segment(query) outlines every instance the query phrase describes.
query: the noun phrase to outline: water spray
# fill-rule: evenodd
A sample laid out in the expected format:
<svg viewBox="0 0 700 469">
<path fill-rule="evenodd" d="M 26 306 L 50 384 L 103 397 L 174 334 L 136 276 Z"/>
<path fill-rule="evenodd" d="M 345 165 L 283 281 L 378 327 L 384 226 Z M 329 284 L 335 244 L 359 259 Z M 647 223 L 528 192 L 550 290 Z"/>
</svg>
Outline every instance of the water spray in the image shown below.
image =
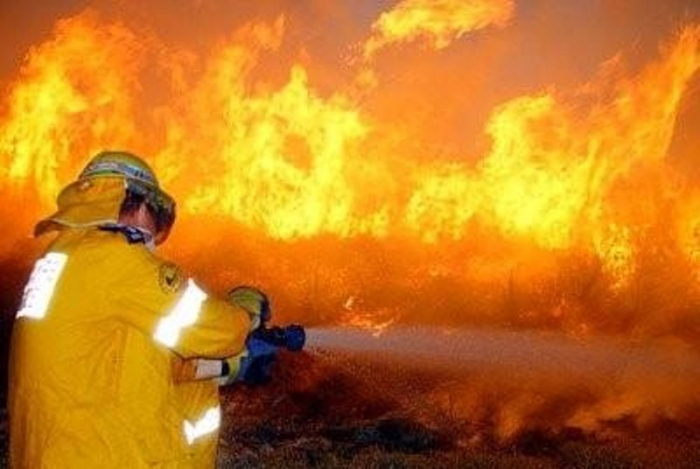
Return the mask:
<svg viewBox="0 0 700 469">
<path fill-rule="evenodd" d="M 679 373 L 700 376 L 700 357 L 693 353 L 680 353 L 658 344 L 648 343 L 644 344 L 602 337 L 581 339 L 560 333 L 531 331 L 513 331 L 481 328 L 469 329 L 452 329 L 424 326 L 396 326 L 382 331 L 374 331 L 370 329 L 335 327 L 315 327 L 306 329 L 306 348 L 311 351 L 331 351 L 385 358 L 433 361 L 450 368 L 490 366 L 517 370 L 521 373 L 528 371 L 552 371 L 561 370 L 567 374 L 586 375 L 590 373 L 613 375 L 623 373 L 644 374 L 651 368 L 656 376 L 663 375 L 675 376 Z"/>
</svg>

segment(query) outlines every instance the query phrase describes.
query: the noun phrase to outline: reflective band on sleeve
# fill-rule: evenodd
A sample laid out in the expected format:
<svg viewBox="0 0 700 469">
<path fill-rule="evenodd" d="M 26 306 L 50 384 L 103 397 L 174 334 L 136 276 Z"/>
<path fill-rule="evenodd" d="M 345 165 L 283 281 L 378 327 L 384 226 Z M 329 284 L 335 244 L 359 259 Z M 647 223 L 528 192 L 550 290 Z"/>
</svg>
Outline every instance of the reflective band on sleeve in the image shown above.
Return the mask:
<svg viewBox="0 0 700 469">
<path fill-rule="evenodd" d="M 68 258 L 67 254 L 51 252 L 36 262 L 24 291 L 22 302 L 19 310 L 17 314 L 17 318 L 24 317 L 39 319 L 43 318 L 47 311 L 57 283 Z"/>
<path fill-rule="evenodd" d="M 223 361 L 221 360 L 197 359 L 195 375 L 195 379 L 202 379 L 217 378 L 222 376 L 223 366 Z"/>
<path fill-rule="evenodd" d="M 199 438 L 215 431 L 219 428 L 221 419 L 221 410 L 219 406 L 217 406 L 207 410 L 203 417 L 193 423 L 186 421 L 184 423 L 184 432 L 188 444 L 192 444 Z"/>
<path fill-rule="evenodd" d="M 161 319 L 155 331 L 154 338 L 161 343 L 168 347 L 174 347 L 177 343 L 182 329 L 196 322 L 203 303 L 207 297 L 206 293 L 203 291 L 190 279 L 184 292 L 167 317 Z"/>
</svg>

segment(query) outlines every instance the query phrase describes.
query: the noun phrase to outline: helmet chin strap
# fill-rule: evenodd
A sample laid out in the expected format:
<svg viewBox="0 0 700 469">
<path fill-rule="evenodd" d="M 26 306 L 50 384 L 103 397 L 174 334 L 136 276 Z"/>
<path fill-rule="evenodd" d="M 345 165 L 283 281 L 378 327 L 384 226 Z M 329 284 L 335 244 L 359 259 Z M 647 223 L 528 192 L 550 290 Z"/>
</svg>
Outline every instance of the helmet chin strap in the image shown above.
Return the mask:
<svg viewBox="0 0 700 469">
<path fill-rule="evenodd" d="M 137 230 L 143 234 L 145 242 L 144 243 L 145 247 L 151 252 L 155 252 L 156 248 L 155 236 L 153 234 L 150 230 L 141 226 L 129 225 L 124 225 Z"/>
<path fill-rule="evenodd" d="M 155 242 L 155 238 L 150 230 L 139 225 L 126 222 L 119 222 L 117 223 L 108 223 L 98 226 L 99 230 L 114 232 L 121 232 L 126 236 L 130 243 L 141 243 L 151 252 L 155 252 L 157 243 Z"/>
</svg>

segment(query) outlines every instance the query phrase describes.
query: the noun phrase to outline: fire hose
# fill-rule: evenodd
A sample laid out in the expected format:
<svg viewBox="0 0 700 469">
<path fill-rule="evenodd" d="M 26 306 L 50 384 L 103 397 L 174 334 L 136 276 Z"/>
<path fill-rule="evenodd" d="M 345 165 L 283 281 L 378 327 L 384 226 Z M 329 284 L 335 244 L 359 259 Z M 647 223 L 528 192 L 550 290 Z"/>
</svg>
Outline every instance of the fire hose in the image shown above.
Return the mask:
<svg viewBox="0 0 700 469">
<path fill-rule="evenodd" d="M 276 347 L 283 348 L 292 352 L 298 352 L 303 350 L 306 340 L 306 335 L 304 327 L 298 324 L 293 324 L 285 326 L 277 326 L 267 327 L 264 322 L 260 327 L 251 332 L 250 337 L 260 340 Z"/>
</svg>

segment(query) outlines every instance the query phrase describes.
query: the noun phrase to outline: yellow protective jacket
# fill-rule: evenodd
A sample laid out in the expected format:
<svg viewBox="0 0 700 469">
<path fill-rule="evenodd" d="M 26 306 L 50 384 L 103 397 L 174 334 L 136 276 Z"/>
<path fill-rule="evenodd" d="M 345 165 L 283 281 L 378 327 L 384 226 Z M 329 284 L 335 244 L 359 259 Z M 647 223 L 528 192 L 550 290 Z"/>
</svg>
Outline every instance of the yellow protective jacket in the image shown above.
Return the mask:
<svg viewBox="0 0 700 469">
<path fill-rule="evenodd" d="M 210 297 L 191 280 L 182 278 L 177 268 L 153 255 L 140 243 L 130 243 L 122 233 L 89 228 L 63 230 L 34 267 L 14 327 L 11 347 L 9 393 L 10 433 L 10 465 L 16 468 L 96 468 L 201 467 L 202 441 L 216 434 L 221 414 L 212 383 L 191 384 L 181 389 L 172 380 L 172 361 L 196 357 L 221 358 L 240 353 L 249 329 L 249 319 L 246 312 L 227 303 Z M 206 408 L 188 399 L 199 393 L 210 406 Z"/>
</svg>

